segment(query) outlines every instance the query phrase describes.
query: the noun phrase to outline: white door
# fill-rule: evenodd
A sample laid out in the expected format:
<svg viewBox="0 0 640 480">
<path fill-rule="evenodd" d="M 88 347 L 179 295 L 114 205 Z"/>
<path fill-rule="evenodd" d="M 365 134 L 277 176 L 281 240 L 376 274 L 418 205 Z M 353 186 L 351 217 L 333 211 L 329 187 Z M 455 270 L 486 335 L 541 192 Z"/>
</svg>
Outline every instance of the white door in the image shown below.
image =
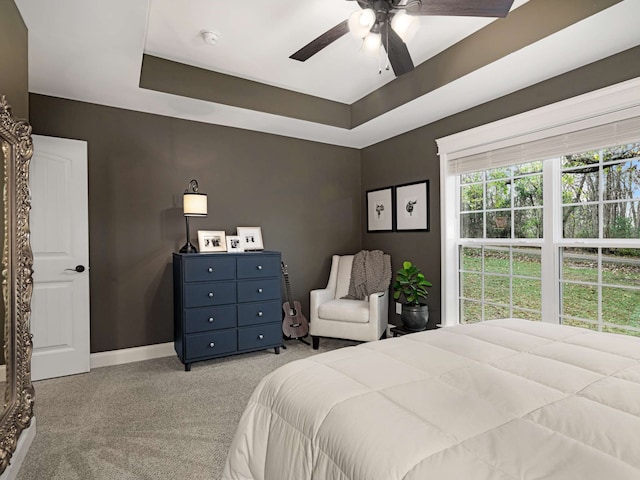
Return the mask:
<svg viewBox="0 0 640 480">
<path fill-rule="evenodd" d="M 30 217 L 31 243 L 34 255 L 34 286 L 32 300 L 31 330 L 33 335 L 32 379 L 37 380 L 85 372 L 90 369 L 90 333 L 88 241 L 87 142 L 81 141 L 33 135 L 34 151 L 30 166 L 30 184 L 32 199 L 32 208 Z"/>
</svg>

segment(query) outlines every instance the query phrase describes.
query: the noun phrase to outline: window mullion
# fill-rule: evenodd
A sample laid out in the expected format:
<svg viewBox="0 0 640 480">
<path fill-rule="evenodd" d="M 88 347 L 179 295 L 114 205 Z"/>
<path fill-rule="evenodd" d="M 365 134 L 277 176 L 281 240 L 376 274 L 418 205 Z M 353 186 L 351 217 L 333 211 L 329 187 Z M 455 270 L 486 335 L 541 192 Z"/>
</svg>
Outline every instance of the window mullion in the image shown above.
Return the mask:
<svg viewBox="0 0 640 480">
<path fill-rule="evenodd" d="M 602 309 L 603 305 L 603 286 L 602 288 L 603 280 L 603 274 L 602 270 L 603 262 L 603 249 L 598 247 L 597 264 L 598 271 L 597 280 L 598 283 L 597 288 L 597 313 L 598 331 L 602 331 L 603 321 Z"/>
<path fill-rule="evenodd" d="M 562 190 L 560 161 L 556 159 L 543 161 L 543 242 L 541 258 L 541 282 L 542 322 L 559 323 L 560 317 L 559 250 L 557 242 L 562 235 Z"/>
<path fill-rule="evenodd" d="M 514 304 L 513 293 L 513 280 L 514 276 L 513 261 L 513 246 L 510 246 L 509 249 L 509 317 L 514 317 L 513 304 Z M 512 225 L 512 236 L 514 231 L 514 227 Z M 513 213 L 513 202 L 512 204 L 512 211 Z M 514 216 L 512 213 L 512 222 Z M 512 197 L 512 203 L 513 201 L 513 195 Z"/>
<path fill-rule="evenodd" d="M 598 238 L 600 239 L 604 238 L 604 207 L 603 203 L 604 195 L 604 178 L 603 157 L 604 153 L 601 149 L 599 152 L 598 150 L 599 162 L 599 168 L 598 172 L 599 174 L 598 185 L 599 189 L 598 194 L 598 230 L 599 234 Z"/>
<path fill-rule="evenodd" d="M 604 165 L 603 167 L 604 153 L 603 149 L 598 151 L 599 161 L 599 190 L 598 194 L 599 204 L 598 215 L 599 239 L 601 242 L 604 237 L 604 190 L 605 186 L 604 177 Z M 602 317 L 602 284 L 603 280 L 602 275 L 602 265 L 603 249 L 599 246 L 597 257 L 597 270 L 598 268 L 597 277 L 597 313 L 598 331 L 602 331 L 603 318 Z"/>
</svg>

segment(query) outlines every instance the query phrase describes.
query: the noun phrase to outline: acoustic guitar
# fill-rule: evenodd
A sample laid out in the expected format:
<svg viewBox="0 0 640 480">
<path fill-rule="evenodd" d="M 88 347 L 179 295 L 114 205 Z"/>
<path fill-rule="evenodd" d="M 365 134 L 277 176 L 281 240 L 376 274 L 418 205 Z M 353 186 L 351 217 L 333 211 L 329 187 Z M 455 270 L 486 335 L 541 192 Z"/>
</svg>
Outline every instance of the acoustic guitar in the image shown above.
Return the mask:
<svg viewBox="0 0 640 480">
<path fill-rule="evenodd" d="M 309 329 L 309 325 L 308 321 L 302 313 L 300 303 L 297 301 L 293 301 L 292 298 L 287 267 L 282 261 L 281 263 L 282 271 L 285 281 L 287 297 L 287 301 L 283 303 L 284 319 L 283 318 L 282 330 L 286 338 L 300 339 L 308 335 Z"/>
</svg>

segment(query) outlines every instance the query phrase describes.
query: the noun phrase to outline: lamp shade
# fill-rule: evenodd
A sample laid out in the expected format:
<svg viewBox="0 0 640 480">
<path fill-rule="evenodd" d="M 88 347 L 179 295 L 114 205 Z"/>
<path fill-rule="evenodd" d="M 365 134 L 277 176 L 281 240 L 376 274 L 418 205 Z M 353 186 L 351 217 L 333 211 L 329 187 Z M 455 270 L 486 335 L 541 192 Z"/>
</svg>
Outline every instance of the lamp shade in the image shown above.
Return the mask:
<svg viewBox="0 0 640 480">
<path fill-rule="evenodd" d="M 199 193 L 183 193 L 183 210 L 185 216 L 207 216 L 207 195 Z"/>
</svg>

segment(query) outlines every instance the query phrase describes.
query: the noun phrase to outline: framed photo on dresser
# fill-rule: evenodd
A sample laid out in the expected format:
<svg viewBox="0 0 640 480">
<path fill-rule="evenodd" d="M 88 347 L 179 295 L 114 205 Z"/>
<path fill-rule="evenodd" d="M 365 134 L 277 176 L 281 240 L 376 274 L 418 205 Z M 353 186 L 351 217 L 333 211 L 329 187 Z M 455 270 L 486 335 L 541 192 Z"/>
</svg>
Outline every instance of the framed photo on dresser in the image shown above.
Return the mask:
<svg viewBox="0 0 640 480">
<path fill-rule="evenodd" d="M 214 252 L 223 252 L 227 250 L 227 246 L 224 231 L 205 231 L 199 230 L 198 235 L 199 250 L 201 253 Z"/>
<path fill-rule="evenodd" d="M 262 235 L 261 231 L 261 227 L 237 227 L 237 235 L 241 238 L 244 251 L 259 250 L 264 250 Z"/>
<path fill-rule="evenodd" d="M 241 237 L 236 235 L 230 235 L 226 237 L 227 249 L 227 253 L 237 253 L 244 252 L 244 246 Z"/>
</svg>

